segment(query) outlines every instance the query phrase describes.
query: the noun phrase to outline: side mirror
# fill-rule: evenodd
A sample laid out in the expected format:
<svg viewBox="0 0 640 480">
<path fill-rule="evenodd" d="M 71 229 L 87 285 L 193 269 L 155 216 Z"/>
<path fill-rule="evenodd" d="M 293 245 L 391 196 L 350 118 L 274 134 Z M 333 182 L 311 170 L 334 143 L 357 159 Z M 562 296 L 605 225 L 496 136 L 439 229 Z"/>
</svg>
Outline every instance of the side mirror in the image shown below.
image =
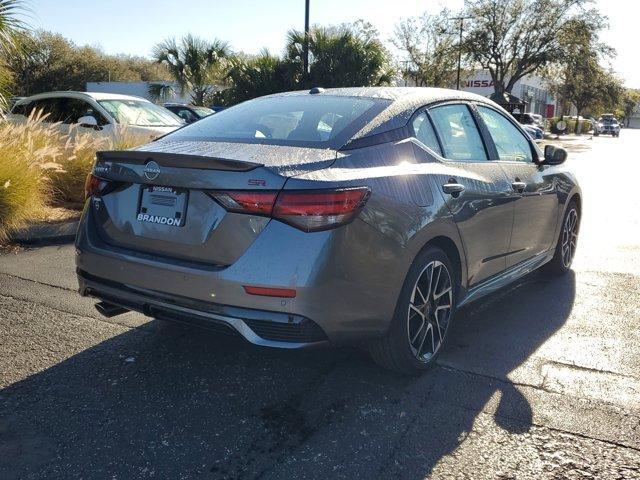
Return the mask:
<svg viewBox="0 0 640 480">
<path fill-rule="evenodd" d="M 98 123 L 95 117 L 94 117 L 90 115 L 86 115 L 88 116 L 84 116 L 80 117 L 76 123 L 81 127 L 90 128 L 96 129 L 98 127 Z"/>
<path fill-rule="evenodd" d="M 557 165 L 562 164 L 566 160 L 568 155 L 567 151 L 563 148 L 550 145 L 546 145 L 544 149 L 544 164 L 553 165 Z"/>
</svg>

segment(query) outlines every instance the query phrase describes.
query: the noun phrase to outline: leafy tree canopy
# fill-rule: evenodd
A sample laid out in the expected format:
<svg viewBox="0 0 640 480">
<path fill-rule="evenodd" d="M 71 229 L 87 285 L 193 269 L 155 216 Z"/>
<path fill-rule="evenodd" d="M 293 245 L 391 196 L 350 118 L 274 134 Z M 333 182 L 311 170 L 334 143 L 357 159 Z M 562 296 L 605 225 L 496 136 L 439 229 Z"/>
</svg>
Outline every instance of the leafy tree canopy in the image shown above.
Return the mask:
<svg viewBox="0 0 640 480">
<path fill-rule="evenodd" d="M 585 25 L 595 28 L 602 24 L 603 18 L 597 11 L 584 9 L 590 0 L 467 0 L 464 14 L 468 17 L 468 31 L 464 43 L 465 49 L 471 61 L 482 69 L 488 70 L 494 82 L 496 93 L 510 92 L 519 79 L 561 59 L 563 52 L 560 33 L 572 22 L 579 20 Z"/>
<path fill-rule="evenodd" d="M 61 35 L 43 31 L 28 34 L 21 43 L 22 52 L 7 57 L 7 63 L 14 75 L 14 95 L 26 96 L 46 91 L 69 90 L 85 91 L 87 82 L 100 81 L 144 81 L 170 78 L 165 69 L 144 58 L 121 55 L 107 55 L 98 48 L 89 46 L 78 46 Z"/>
</svg>

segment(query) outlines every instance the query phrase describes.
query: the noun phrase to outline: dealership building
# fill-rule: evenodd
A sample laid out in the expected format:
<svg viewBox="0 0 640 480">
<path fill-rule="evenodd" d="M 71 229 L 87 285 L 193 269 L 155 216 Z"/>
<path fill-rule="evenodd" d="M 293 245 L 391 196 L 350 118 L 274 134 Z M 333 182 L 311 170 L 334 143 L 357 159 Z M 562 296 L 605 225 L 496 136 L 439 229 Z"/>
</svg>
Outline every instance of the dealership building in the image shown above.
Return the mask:
<svg viewBox="0 0 640 480">
<path fill-rule="evenodd" d="M 542 78 L 532 75 L 528 75 L 519 80 L 514 86 L 510 93 L 517 97 L 525 103 L 525 112 L 539 114 L 547 118 L 555 116 L 559 114 L 559 103 L 557 98 L 552 95 L 547 84 Z M 461 80 L 460 89 L 478 94 L 487 97 L 494 93 L 494 83 L 488 71 L 476 71 Z"/>
</svg>

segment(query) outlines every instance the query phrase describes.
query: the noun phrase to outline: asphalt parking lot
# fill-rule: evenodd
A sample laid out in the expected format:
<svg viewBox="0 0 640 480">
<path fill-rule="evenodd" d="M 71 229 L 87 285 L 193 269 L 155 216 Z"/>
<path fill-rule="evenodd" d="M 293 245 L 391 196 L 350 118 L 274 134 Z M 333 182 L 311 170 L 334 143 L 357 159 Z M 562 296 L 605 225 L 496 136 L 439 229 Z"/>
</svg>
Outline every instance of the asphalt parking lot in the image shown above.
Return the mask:
<svg viewBox="0 0 640 480">
<path fill-rule="evenodd" d="M 420 378 L 404 378 L 379 369 L 357 347 L 294 352 L 256 348 L 237 339 L 131 314 L 105 319 L 95 312 L 92 301 L 76 295 L 72 244 L 30 246 L 0 256 L 0 479 L 144 478 L 179 479 L 185 478 L 230 479 L 322 478 L 623 479 L 640 478 L 640 197 L 633 181 L 640 177 L 640 131 L 623 130 L 619 138 L 602 137 L 565 142 L 571 147 L 570 162 L 584 189 L 583 221 L 573 273 L 552 281 L 534 273 L 509 289 L 458 312 L 449 343 L 436 369 Z"/>
</svg>

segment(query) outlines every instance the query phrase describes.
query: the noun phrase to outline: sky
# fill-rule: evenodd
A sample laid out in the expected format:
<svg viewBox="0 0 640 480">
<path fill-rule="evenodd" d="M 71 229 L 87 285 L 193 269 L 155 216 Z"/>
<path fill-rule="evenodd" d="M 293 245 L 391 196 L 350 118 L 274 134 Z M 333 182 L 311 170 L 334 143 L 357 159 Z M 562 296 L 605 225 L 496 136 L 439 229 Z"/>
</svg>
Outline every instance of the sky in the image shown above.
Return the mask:
<svg viewBox="0 0 640 480">
<path fill-rule="evenodd" d="M 100 46 L 105 52 L 149 56 L 153 45 L 166 38 L 192 33 L 209 39 L 216 38 L 228 41 L 236 52 L 255 53 L 266 47 L 274 53 L 280 53 L 284 46 L 286 32 L 293 28 L 302 29 L 304 25 L 304 0 L 104 0 L 97 1 L 76 0 L 26 0 L 31 11 L 28 21 L 32 27 L 60 33 L 80 45 Z M 445 6 L 454 11 L 462 6 L 464 0 L 311 0 L 310 14 L 311 24 L 330 25 L 352 22 L 361 18 L 372 23 L 380 32 L 383 40 L 387 40 L 392 36 L 394 25 L 403 18 L 420 15 L 426 10 L 435 13 Z M 617 50 L 617 56 L 611 65 L 629 87 L 640 88 L 640 60 L 637 46 L 639 38 L 640 0 L 594 0 L 594 5 L 609 17 L 610 29 L 602 34 L 602 39 Z"/>
</svg>

